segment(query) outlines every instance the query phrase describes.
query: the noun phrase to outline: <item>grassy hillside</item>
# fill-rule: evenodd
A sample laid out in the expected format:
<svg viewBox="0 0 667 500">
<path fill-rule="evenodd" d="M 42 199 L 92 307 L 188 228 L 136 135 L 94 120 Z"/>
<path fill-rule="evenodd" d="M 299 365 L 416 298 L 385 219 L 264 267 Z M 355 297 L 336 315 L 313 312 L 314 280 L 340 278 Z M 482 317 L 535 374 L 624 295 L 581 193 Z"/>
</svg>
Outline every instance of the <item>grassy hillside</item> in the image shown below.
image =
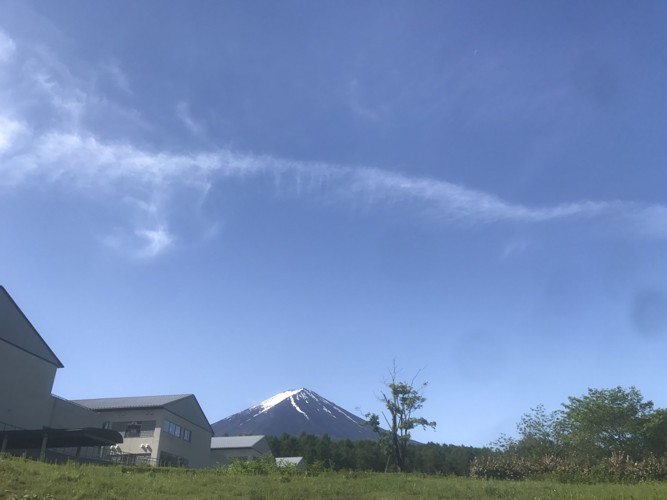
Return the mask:
<svg viewBox="0 0 667 500">
<path fill-rule="evenodd" d="M 493 481 L 456 477 L 423 476 L 410 474 L 394 474 L 343 472 L 324 472 L 315 475 L 293 470 L 269 470 L 265 468 L 240 468 L 197 470 L 190 469 L 107 467 L 73 464 L 55 465 L 4 456 L 0 460 L 0 498 L 31 500 L 74 499 L 185 499 L 243 498 L 256 499 L 309 499 L 313 498 L 342 499 L 358 498 L 363 499 L 437 499 L 564 499 L 667 499 L 667 483 L 574 485 L 543 481 Z"/>
</svg>

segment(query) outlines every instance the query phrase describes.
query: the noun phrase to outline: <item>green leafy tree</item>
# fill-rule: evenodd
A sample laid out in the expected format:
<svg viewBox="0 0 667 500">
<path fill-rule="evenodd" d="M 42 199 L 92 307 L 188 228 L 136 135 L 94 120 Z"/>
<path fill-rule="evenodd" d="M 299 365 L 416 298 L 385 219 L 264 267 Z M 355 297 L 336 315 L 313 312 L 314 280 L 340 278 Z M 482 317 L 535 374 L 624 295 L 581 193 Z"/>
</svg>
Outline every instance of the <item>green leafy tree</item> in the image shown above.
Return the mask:
<svg viewBox="0 0 667 500">
<path fill-rule="evenodd" d="M 642 432 L 645 453 L 657 456 L 664 456 L 667 452 L 667 409 L 656 409 L 646 420 Z"/>
<path fill-rule="evenodd" d="M 318 447 L 318 460 L 320 461 L 328 467 L 332 467 L 332 463 L 331 459 L 332 455 L 332 441 L 329 435 L 325 433 L 319 440 Z"/>
<path fill-rule="evenodd" d="M 563 434 L 563 428 L 560 411 L 547 412 L 541 403 L 537 407 L 533 408 L 527 413 L 522 416 L 520 422 L 516 425 L 520 436 L 519 442 L 515 442 L 515 448 L 518 454 L 524 456 L 539 457 L 547 455 L 555 455 L 560 454 Z"/>
<path fill-rule="evenodd" d="M 387 390 L 381 392 L 380 399 L 386 408 L 386 412 L 382 412 L 382 416 L 388 428 L 386 431 L 380 428 L 381 423 L 379 414 L 370 413 L 366 415 L 369 423 L 376 432 L 380 435 L 381 441 L 387 443 L 389 454 L 386 471 L 390 460 L 392 460 L 398 472 L 405 470 L 407 455 L 407 448 L 411 438 L 411 430 L 420 427 L 424 429 L 436 427 L 436 422 L 414 415 L 422 409 L 426 399 L 422 393 L 427 384 L 426 382 L 416 386 L 415 381 L 419 373 L 409 382 L 399 380 L 397 367 L 395 361 L 389 373 L 391 378 L 385 383 Z"/>
<path fill-rule="evenodd" d="M 635 457 L 642 455 L 643 433 L 653 409 L 653 401 L 645 401 L 639 390 L 634 387 L 627 389 L 617 387 L 612 389 L 589 389 L 587 394 L 581 397 L 568 397 L 569 402 L 563 404 L 562 419 L 563 441 L 572 451 L 592 457 L 607 456 L 613 452 L 626 454 Z"/>
</svg>

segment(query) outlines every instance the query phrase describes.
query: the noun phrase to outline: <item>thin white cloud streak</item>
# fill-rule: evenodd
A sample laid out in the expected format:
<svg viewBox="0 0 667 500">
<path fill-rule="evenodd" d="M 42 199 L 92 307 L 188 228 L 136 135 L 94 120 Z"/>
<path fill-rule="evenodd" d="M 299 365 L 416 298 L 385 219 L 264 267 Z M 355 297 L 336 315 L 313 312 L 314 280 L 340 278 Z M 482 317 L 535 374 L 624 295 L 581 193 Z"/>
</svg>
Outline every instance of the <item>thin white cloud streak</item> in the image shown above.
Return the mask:
<svg viewBox="0 0 667 500">
<path fill-rule="evenodd" d="M 0 63 L 4 63 L 12 58 L 16 50 L 16 46 L 14 41 L 0 30 Z"/>
<path fill-rule="evenodd" d="M 539 222 L 568 217 L 599 215 L 620 208 L 618 203 L 584 201 L 583 202 L 557 205 L 552 207 L 534 208 L 508 202 L 492 194 L 466 188 L 462 186 L 444 181 L 425 178 L 415 178 L 374 168 L 364 167 L 354 170 L 351 187 L 359 191 L 370 193 L 379 200 L 404 199 L 408 198 L 428 203 L 435 207 L 441 215 L 454 219 L 468 219 L 481 222 L 508 221 Z"/>
<path fill-rule="evenodd" d="M 185 126 L 193 135 L 198 136 L 202 134 L 203 130 L 202 125 L 196 122 L 192 117 L 188 103 L 184 101 L 179 101 L 176 106 L 176 115 L 182 122 Z"/>
<path fill-rule="evenodd" d="M 151 229 L 136 229 L 131 233 L 118 229 L 111 234 L 104 236 L 101 240 L 104 245 L 108 247 L 139 259 L 151 259 L 165 252 L 174 244 L 173 237 L 165 226 L 158 225 Z"/>
<path fill-rule="evenodd" d="M 495 195 L 437 179 L 418 178 L 373 167 L 296 161 L 264 155 L 240 153 L 227 149 L 181 153 L 151 150 L 139 147 L 127 140 L 107 140 L 85 126 L 84 116 L 95 106 L 108 106 L 106 100 L 96 95 L 48 52 L 34 52 L 17 71 L 9 71 L 21 54 L 13 40 L 0 31 L 0 67 L 9 78 L 9 86 L 30 93 L 32 100 L 44 103 L 45 118 L 35 124 L 5 96 L 0 104 L 0 186 L 15 187 L 32 183 L 52 182 L 86 193 L 111 191 L 132 198 L 136 217 L 131 231 L 107 238 L 111 245 L 119 247 L 134 240 L 134 254 L 146 257 L 156 257 L 177 243 L 177 235 L 171 233 L 167 216 L 172 195 L 182 188 L 196 188 L 203 194 L 214 184 L 228 179 L 273 176 L 276 186 L 289 186 L 300 196 L 332 196 L 344 203 L 361 198 L 372 204 L 416 203 L 443 218 L 476 224 L 506 221 L 533 223 L 576 218 L 614 217 L 650 236 L 664 238 L 667 234 L 667 208 L 661 205 L 645 206 L 630 203 L 585 201 L 544 207 L 532 207 L 507 201 Z M 197 125 L 182 102 L 175 107 L 186 126 Z"/>
<path fill-rule="evenodd" d="M 421 202 L 446 218 L 488 223 L 500 221 L 541 222 L 572 217 L 592 217 L 625 213 L 643 222 L 647 231 L 662 235 L 667 217 L 667 208 L 660 206 L 643 207 L 630 203 L 585 201 L 538 208 L 508 202 L 494 195 L 440 180 L 428 178 L 417 178 L 376 168 L 362 166 L 356 167 L 295 161 L 272 157 L 238 153 L 228 150 L 207 151 L 184 154 L 146 151 L 126 143 L 106 143 L 91 135 L 51 132 L 37 138 L 28 150 L 14 154 L 6 154 L 13 146 L 9 142 L 4 148 L 3 161 L 0 167 L 0 184 L 17 185 L 35 179 L 48 179 L 54 182 L 64 180 L 83 189 L 118 185 L 129 181 L 136 185 L 157 189 L 162 186 L 189 185 L 208 189 L 211 183 L 222 178 L 250 177 L 268 174 L 282 178 L 290 177 L 298 193 L 312 191 L 302 187 L 307 180 L 309 186 L 319 186 L 334 193 L 354 193 L 376 203 Z M 12 134 L 5 134 L 4 139 L 7 143 Z M 3 122 L 0 116 L 0 135 Z"/>
<path fill-rule="evenodd" d="M 521 238 L 508 241 L 505 245 L 499 259 L 504 260 L 516 255 L 522 254 L 531 246 L 531 242 L 526 239 Z"/>
</svg>

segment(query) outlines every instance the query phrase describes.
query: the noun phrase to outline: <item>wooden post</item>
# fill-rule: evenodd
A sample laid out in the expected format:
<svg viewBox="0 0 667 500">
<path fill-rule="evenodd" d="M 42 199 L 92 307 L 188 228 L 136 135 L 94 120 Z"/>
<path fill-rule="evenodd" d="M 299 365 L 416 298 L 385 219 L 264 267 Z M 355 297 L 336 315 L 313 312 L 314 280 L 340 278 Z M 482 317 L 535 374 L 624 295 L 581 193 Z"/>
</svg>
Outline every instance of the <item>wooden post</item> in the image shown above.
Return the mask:
<svg viewBox="0 0 667 500">
<path fill-rule="evenodd" d="M 4 453 L 6 451 L 8 440 L 8 435 L 6 434 L 3 435 L 2 444 L 0 448 L 0 453 Z"/>
</svg>

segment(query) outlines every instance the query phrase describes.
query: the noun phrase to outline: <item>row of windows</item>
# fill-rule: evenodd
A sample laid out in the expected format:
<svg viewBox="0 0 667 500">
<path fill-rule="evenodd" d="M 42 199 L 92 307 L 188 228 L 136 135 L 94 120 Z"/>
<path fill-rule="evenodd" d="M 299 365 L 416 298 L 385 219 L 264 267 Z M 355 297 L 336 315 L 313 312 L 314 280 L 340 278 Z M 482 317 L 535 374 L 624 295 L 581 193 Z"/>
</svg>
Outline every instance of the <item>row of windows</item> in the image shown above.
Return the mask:
<svg viewBox="0 0 667 500">
<path fill-rule="evenodd" d="M 153 437 L 156 424 L 156 420 L 148 421 L 135 421 L 113 422 L 104 422 L 103 428 L 115 430 L 123 434 L 125 438 L 138 437 Z M 191 442 L 191 430 L 183 427 L 168 420 L 165 420 L 162 430 L 177 438 L 181 438 L 187 442 Z"/>
<path fill-rule="evenodd" d="M 191 432 L 188 428 L 183 428 L 179 425 L 172 422 L 168 420 L 165 420 L 163 425 L 162 430 L 173 436 L 177 438 L 181 438 L 189 443 L 191 440 Z"/>
</svg>

